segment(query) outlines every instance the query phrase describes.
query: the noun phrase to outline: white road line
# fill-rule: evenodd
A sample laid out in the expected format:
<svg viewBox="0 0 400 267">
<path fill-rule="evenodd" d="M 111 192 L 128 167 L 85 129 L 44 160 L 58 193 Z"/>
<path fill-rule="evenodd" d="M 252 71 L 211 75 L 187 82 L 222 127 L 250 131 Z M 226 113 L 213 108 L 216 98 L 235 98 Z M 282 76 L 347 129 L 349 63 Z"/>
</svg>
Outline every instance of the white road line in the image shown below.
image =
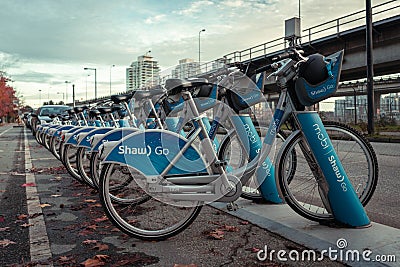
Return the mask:
<svg viewBox="0 0 400 267">
<path fill-rule="evenodd" d="M 26 189 L 28 214 L 31 215 L 39 215 L 29 219 L 29 224 L 33 224 L 29 228 L 30 247 L 30 251 L 31 261 L 45 261 L 52 258 L 50 247 L 49 239 L 48 238 L 44 219 L 36 186 L 27 186 Z M 32 167 L 31 159 L 26 129 L 24 131 L 25 159 L 25 169 L 29 171 Z M 35 175 L 32 173 L 26 172 L 26 183 L 36 183 Z M 52 262 L 41 266 L 53 266 Z"/>
<path fill-rule="evenodd" d="M 0 132 L 0 136 L 1 136 L 12 129 L 14 128 L 8 128 L 8 129 L 4 131 L 1 133 Z"/>
</svg>

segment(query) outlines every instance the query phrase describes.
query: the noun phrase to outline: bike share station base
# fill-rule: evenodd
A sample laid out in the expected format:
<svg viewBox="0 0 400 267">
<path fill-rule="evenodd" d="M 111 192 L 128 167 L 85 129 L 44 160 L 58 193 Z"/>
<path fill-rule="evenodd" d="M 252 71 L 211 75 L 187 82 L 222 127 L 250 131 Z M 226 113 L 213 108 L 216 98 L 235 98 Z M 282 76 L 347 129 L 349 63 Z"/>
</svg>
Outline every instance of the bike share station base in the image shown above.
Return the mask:
<svg viewBox="0 0 400 267">
<path fill-rule="evenodd" d="M 319 252 L 331 249 L 339 252 L 334 254 L 340 259 L 339 251 L 341 250 L 344 256 L 347 250 L 358 250 L 360 254 L 360 261 L 342 261 L 350 266 L 399 266 L 400 236 L 400 229 L 395 228 L 372 222 L 370 227 L 358 228 L 333 227 L 320 224 L 306 219 L 297 214 L 286 204 L 257 204 L 251 201 L 240 198 L 235 203 L 239 205 L 236 211 L 227 211 L 226 203 L 213 203 L 209 206 L 225 211 L 234 216 L 238 217 L 308 248 Z M 372 262 L 376 255 L 396 255 L 397 262 Z M 371 250 L 372 254 L 368 257 L 372 260 L 368 262 L 362 259 L 362 254 L 365 249 Z M 346 244 L 338 246 L 339 240 L 345 240 Z M 268 245 L 268 240 L 266 240 L 264 245 Z"/>
</svg>

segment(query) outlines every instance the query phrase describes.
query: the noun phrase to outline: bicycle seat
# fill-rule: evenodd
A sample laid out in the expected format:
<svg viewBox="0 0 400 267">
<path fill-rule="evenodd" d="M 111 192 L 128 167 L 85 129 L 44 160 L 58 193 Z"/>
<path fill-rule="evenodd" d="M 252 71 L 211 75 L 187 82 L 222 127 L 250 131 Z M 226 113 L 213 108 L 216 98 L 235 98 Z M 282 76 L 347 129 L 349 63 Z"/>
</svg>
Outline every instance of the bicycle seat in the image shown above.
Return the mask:
<svg viewBox="0 0 400 267">
<path fill-rule="evenodd" d="M 208 83 L 207 79 L 203 78 L 196 78 L 186 79 L 188 80 L 183 79 L 171 78 L 172 79 L 167 79 L 165 83 L 165 87 L 170 95 L 174 95 L 182 92 L 183 89 L 187 88 L 196 87 L 202 85 L 208 84 Z"/>
<path fill-rule="evenodd" d="M 190 82 L 192 86 L 200 86 L 204 85 L 209 84 L 208 80 L 205 78 L 189 78 L 186 80 Z"/>
<path fill-rule="evenodd" d="M 75 107 L 73 108 L 76 113 L 78 113 L 83 112 L 83 111 L 88 109 L 88 107 L 86 106 L 78 106 L 80 107 Z"/>
<path fill-rule="evenodd" d="M 120 104 L 122 102 L 126 102 L 130 100 L 133 96 L 133 93 L 127 93 L 129 94 L 113 95 L 111 96 L 111 100 L 116 104 Z"/>
<path fill-rule="evenodd" d="M 167 90 L 169 94 L 176 94 L 181 92 L 183 88 L 186 88 L 191 86 L 191 83 L 186 80 L 184 80 L 176 78 L 170 78 L 172 79 L 167 79 L 165 82 L 165 87 Z"/>
<path fill-rule="evenodd" d="M 103 114 L 111 113 L 112 112 L 112 108 L 110 107 L 99 107 L 97 108 L 100 113 Z"/>
<path fill-rule="evenodd" d="M 136 98 L 134 99 L 139 99 L 148 98 L 153 96 L 160 95 L 166 93 L 166 90 L 162 88 L 152 88 L 154 89 L 146 90 L 137 90 L 133 91 L 133 96 Z"/>
<path fill-rule="evenodd" d="M 92 109 L 94 110 L 90 110 L 89 113 L 89 117 L 93 118 L 98 116 L 99 114 L 100 116 L 100 111 L 96 110 L 98 109 Z"/>
</svg>

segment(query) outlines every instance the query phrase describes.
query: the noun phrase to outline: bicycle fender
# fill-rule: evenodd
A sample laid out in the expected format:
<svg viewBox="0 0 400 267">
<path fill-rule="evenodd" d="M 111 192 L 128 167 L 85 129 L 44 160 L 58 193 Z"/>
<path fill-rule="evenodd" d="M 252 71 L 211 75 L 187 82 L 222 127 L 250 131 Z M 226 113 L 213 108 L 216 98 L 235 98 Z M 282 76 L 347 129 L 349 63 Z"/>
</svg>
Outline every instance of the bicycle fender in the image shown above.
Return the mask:
<svg viewBox="0 0 400 267">
<path fill-rule="evenodd" d="M 203 158 L 197 148 L 191 145 L 182 153 L 182 149 L 187 143 L 187 139 L 173 132 L 162 130 L 147 130 L 134 133 L 124 138 L 113 147 L 110 152 L 106 155 L 103 162 L 108 163 L 118 163 L 132 167 L 147 176 L 154 175 L 159 175 L 171 164 L 173 165 L 167 174 L 186 174 L 203 173 L 207 172 L 207 167 Z M 182 156 L 175 159 L 178 154 L 182 154 Z"/>
<path fill-rule="evenodd" d="M 69 130 L 75 127 L 76 126 L 70 125 L 67 125 L 63 126 L 57 129 L 53 134 L 54 137 L 60 137 L 61 134 L 63 130 L 66 131 L 64 130 Z"/>
<path fill-rule="evenodd" d="M 65 144 L 76 145 L 77 145 L 78 142 L 77 137 L 79 133 L 83 133 L 88 132 L 94 129 L 93 127 L 84 127 L 72 133 L 66 133 L 66 137 Z"/>
<path fill-rule="evenodd" d="M 100 134 L 98 137 L 94 136 L 93 135 L 92 146 L 92 152 L 96 152 L 100 150 L 99 149 L 100 145 L 106 142 L 113 141 L 117 141 L 121 140 L 126 136 L 135 132 L 139 130 L 136 128 L 118 128 L 107 132 L 100 137 Z"/>
<path fill-rule="evenodd" d="M 111 130 L 116 129 L 114 128 L 96 128 L 87 133 L 83 139 L 78 140 L 77 146 L 80 147 L 85 147 L 89 148 L 91 147 L 90 140 L 91 136 L 92 136 L 95 134 L 103 134 L 108 132 Z"/>
</svg>

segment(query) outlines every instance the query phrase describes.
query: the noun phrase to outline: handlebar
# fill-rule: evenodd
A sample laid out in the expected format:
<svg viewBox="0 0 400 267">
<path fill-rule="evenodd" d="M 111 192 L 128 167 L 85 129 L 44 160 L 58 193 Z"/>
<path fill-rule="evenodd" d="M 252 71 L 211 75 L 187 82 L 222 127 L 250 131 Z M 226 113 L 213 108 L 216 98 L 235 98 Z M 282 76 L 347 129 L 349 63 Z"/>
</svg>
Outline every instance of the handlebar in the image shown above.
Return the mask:
<svg viewBox="0 0 400 267">
<path fill-rule="evenodd" d="M 266 65 L 262 67 L 256 69 L 255 72 L 256 74 L 266 71 L 270 70 L 274 67 L 271 66 L 274 64 L 269 64 L 267 65 Z"/>
<path fill-rule="evenodd" d="M 295 57 L 297 54 L 293 51 L 288 51 L 290 52 L 285 52 L 277 56 L 272 58 L 272 61 L 278 61 L 280 60 L 289 58 L 296 59 Z"/>
<path fill-rule="evenodd" d="M 255 70 L 256 75 L 258 73 L 259 73 L 273 69 L 275 69 L 279 68 L 279 65 L 277 63 L 277 62 L 285 59 L 290 59 L 288 58 L 298 61 L 305 61 L 308 59 L 302 55 L 305 52 L 301 50 L 297 50 L 293 49 L 293 50 L 288 51 L 281 54 L 272 58 L 273 63 L 269 64 L 266 65 Z"/>
</svg>

